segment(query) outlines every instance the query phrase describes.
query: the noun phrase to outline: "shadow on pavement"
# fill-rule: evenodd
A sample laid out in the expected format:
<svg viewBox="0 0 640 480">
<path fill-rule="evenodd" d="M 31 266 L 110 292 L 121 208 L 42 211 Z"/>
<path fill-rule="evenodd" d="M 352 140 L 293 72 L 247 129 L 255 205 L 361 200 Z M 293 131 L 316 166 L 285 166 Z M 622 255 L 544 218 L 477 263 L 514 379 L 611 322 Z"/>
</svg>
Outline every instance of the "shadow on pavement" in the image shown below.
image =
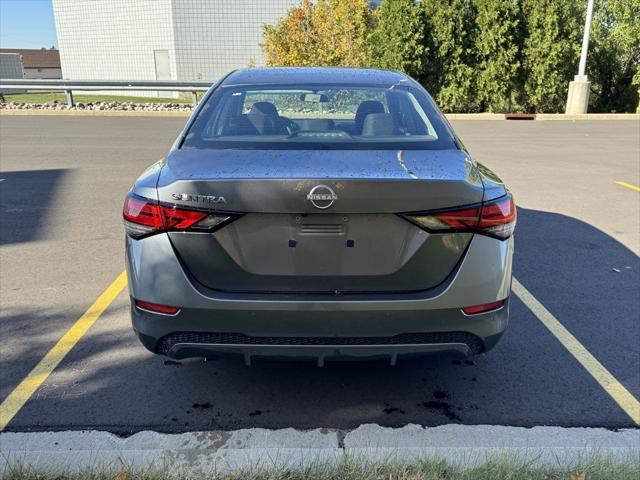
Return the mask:
<svg viewBox="0 0 640 480">
<path fill-rule="evenodd" d="M 602 362 L 636 397 L 640 397 L 640 257 L 609 235 L 586 223 L 563 215 L 520 208 L 515 251 L 514 274 L 528 290 L 570 330 L 586 348 Z"/>
<path fill-rule="evenodd" d="M 64 177 L 69 173 L 69 169 L 53 169 L 49 170 L 39 170 L 0 172 L 0 176 L 3 180 L 0 184 L 0 245 L 34 241 L 46 238 L 47 226 L 46 227 L 47 217 L 55 207 L 55 196 Z"/>
</svg>

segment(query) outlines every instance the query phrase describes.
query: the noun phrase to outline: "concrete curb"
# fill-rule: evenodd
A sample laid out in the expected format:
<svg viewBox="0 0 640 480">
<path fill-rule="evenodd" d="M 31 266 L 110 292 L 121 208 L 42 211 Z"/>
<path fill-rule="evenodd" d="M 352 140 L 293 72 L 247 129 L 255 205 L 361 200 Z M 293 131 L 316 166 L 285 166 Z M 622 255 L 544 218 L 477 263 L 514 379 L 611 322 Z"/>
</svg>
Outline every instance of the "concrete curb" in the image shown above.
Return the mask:
<svg viewBox="0 0 640 480">
<path fill-rule="evenodd" d="M 401 428 L 389 428 L 367 424 L 347 433 L 323 429 L 300 431 L 291 428 L 279 430 L 250 429 L 227 432 L 197 432 L 178 434 L 166 434 L 144 431 L 127 438 L 121 438 L 107 432 L 91 431 L 47 432 L 6 432 L 0 434 L 0 474 L 8 472 L 17 465 L 28 466 L 40 472 L 73 472 L 98 468 L 115 472 L 127 467 L 136 470 L 153 468 L 173 474 L 222 473 L 244 469 L 297 467 L 338 462 L 346 456 L 367 462 L 412 461 L 428 458 L 444 459 L 451 464 L 466 468 L 480 465 L 493 458 L 507 456 L 514 460 L 530 462 L 538 466 L 571 466 L 586 461 L 594 455 L 607 458 L 614 462 L 623 462 L 640 456 L 640 430 L 629 429 L 615 432 L 600 428 L 520 427 L 448 425 L 436 427 L 424 427 L 411 424 Z"/>
<path fill-rule="evenodd" d="M 600 428 L 535 427 L 531 428 L 482 425 L 477 426 L 457 425 L 448 425 L 437 427 L 425 427 L 411 424 L 397 429 L 381 427 L 377 425 L 364 425 L 349 433 L 344 440 L 345 452 L 359 452 L 367 458 L 392 458 L 402 461 L 413 461 L 423 458 L 443 458 L 450 464 L 465 468 L 482 465 L 492 458 L 507 456 L 515 461 L 530 462 L 539 466 L 572 465 L 598 454 L 619 462 L 629 460 L 631 455 L 640 456 L 640 430 L 623 430 L 616 432 Z"/>
<path fill-rule="evenodd" d="M 22 110 L 0 109 L 0 116 L 28 116 L 32 115 L 75 116 L 119 116 L 126 117 L 130 116 L 151 117 L 182 117 L 186 118 L 190 116 L 192 112 L 170 111 L 113 110 L 56 110 L 36 109 Z M 599 120 L 615 120 L 640 121 L 640 113 L 606 114 L 593 113 L 595 114 L 568 115 L 566 114 L 537 114 L 535 120 L 538 121 L 576 121 Z M 444 114 L 450 120 L 480 120 L 484 121 L 491 120 L 505 120 L 505 114 L 489 113 L 474 113 L 468 114 L 456 113 Z"/>
<path fill-rule="evenodd" d="M 619 114 L 607 113 L 593 113 L 589 114 L 535 114 L 535 121 L 576 121 L 599 120 L 640 120 L 640 113 L 623 113 Z M 485 113 L 473 113 L 469 114 L 455 113 L 444 114 L 448 120 L 505 120 L 505 114 Z M 532 120 L 509 120 L 512 121 L 520 121 L 524 122 Z"/>
<path fill-rule="evenodd" d="M 593 120 L 640 120 L 640 113 L 622 113 L 618 114 L 608 113 L 595 113 L 591 114 L 576 114 L 572 115 L 564 114 L 536 114 L 536 120 L 545 121 L 570 120 L 572 121 Z"/>
<path fill-rule="evenodd" d="M 492 113 L 445 113 L 446 118 L 449 120 L 505 120 L 504 114 Z"/>
</svg>

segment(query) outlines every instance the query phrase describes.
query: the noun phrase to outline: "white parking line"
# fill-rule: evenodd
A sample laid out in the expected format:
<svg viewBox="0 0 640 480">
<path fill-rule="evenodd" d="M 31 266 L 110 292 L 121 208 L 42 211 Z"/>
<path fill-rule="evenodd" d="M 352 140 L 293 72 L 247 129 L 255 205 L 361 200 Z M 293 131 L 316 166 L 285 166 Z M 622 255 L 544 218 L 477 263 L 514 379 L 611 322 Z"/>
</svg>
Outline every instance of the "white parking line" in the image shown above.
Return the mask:
<svg viewBox="0 0 640 480">
<path fill-rule="evenodd" d="M 637 425 L 640 425 L 640 402 L 604 367 L 534 296 L 514 277 L 512 286 L 513 290 L 520 299 L 529 309 L 601 386 Z"/>
</svg>

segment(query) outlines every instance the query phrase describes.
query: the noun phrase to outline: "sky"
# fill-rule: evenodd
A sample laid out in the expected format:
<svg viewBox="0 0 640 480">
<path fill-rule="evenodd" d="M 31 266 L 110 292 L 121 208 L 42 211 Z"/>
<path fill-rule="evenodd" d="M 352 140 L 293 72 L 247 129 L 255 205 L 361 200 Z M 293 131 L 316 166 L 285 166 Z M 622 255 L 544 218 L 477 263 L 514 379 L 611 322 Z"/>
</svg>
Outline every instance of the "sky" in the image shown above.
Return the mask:
<svg viewBox="0 0 640 480">
<path fill-rule="evenodd" d="M 52 6 L 52 0 L 0 0 L 0 48 L 49 48 L 58 44 L 56 34 Z"/>
</svg>

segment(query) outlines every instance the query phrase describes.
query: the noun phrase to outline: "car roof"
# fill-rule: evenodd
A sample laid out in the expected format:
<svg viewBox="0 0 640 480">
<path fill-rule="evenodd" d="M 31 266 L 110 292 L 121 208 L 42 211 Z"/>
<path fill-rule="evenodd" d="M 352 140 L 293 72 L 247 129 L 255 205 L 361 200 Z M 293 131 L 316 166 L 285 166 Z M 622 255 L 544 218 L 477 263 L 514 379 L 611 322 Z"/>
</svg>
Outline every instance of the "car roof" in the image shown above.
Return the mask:
<svg viewBox="0 0 640 480">
<path fill-rule="evenodd" d="M 374 69 L 356 68 L 308 67 L 266 67 L 262 68 L 253 68 L 237 70 L 229 74 L 222 83 L 223 86 L 240 85 L 288 85 L 313 84 L 318 85 L 336 83 L 342 84 L 391 86 L 401 81 L 414 82 L 407 76 L 398 72 Z"/>
</svg>

